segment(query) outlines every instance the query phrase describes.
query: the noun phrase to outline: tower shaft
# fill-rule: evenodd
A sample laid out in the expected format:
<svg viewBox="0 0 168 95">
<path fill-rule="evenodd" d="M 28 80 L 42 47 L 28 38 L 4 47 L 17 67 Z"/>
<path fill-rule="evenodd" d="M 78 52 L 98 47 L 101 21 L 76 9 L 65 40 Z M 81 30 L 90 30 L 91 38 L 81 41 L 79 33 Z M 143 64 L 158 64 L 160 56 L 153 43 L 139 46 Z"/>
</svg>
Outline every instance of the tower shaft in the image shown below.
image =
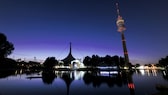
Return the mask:
<svg viewBox="0 0 168 95">
<path fill-rule="evenodd" d="M 124 32 L 121 32 L 122 43 L 123 47 L 124 56 L 125 62 L 125 66 L 128 67 L 129 67 L 129 58 L 127 49 L 126 44 L 125 35 L 124 37 Z"/>
</svg>

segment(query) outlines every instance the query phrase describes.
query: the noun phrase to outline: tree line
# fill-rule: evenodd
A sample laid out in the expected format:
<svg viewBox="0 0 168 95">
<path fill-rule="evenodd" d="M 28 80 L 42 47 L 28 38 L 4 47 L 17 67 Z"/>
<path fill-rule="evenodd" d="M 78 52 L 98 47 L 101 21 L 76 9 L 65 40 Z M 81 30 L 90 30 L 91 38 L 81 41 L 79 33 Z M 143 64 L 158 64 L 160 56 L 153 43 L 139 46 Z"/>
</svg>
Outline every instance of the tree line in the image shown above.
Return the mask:
<svg viewBox="0 0 168 95">
<path fill-rule="evenodd" d="M 92 67 L 97 66 L 124 66 L 124 64 L 125 62 L 123 57 L 120 57 L 116 55 L 114 56 L 106 55 L 105 57 L 101 57 L 97 55 L 92 55 L 92 57 L 86 56 L 83 61 L 83 62 L 85 66 L 94 66 Z"/>
<path fill-rule="evenodd" d="M 38 67 L 40 63 L 31 61 L 27 62 L 22 61 L 20 62 L 16 62 L 15 60 L 7 58 L 7 56 L 11 54 L 14 50 L 15 49 L 13 43 L 9 42 L 7 39 L 6 35 L 2 33 L 0 33 L 0 68 L 5 67 L 12 66 L 10 67 L 23 66 L 21 65 L 26 64 L 27 67 Z M 95 67 L 98 66 L 119 66 L 123 67 L 125 62 L 123 57 L 120 56 L 120 57 L 116 55 L 114 56 L 106 55 L 105 57 L 101 57 L 97 55 L 93 55 L 90 57 L 91 56 L 86 56 L 83 61 L 84 65 L 87 66 Z M 51 68 L 57 65 L 61 65 L 55 57 L 49 57 L 44 61 L 43 66 L 47 68 Z M 161 58 L 156 65 L 164 67 L 168 67 L 168 56 L 164 57 L 166 58 Z M 133 64 L 129 63 L 130 66 L 133 66 L 131 65 Z M 139 66 L 139 64 L 134 65 L 137 66 Z"/>
<path fill-rule="evenodd" d="M 24 67 L 27 67 L 29 68 L 33 66 L 34 67 L 40 66 L 39 65 L 37 65 L 41 63 L 31 61 L 27 62 L 22 61 L 16 62 L 15 60 L 7 58 L 7 56 L 11 54 L 14 50 L 14 45 L 10 42 L 8 41 L 6 36 L 4 35 L 6 34 L 0 33 L 0 66 L 5 68 L 6 67 L 16 67 L 16 65 L 19 67 L 23 67 L 22 65 L 24 65 Z M 104 57 L 100 57 L 97 55 L 92 55 L 92 57 L 87 56 L 85 57 L 83 62 L 85 66 L 112 66 L 117 65 L 115 66 L 120 66 L 124 65 L 124 58 L 117 56 L 118 55 L 113 56 L 107 55 Z M 51 68 L 57 65 L 61 65 L 55 57 L 49 57 L 44 61 L 43 66 L 47 68 Z"/>
</svg>

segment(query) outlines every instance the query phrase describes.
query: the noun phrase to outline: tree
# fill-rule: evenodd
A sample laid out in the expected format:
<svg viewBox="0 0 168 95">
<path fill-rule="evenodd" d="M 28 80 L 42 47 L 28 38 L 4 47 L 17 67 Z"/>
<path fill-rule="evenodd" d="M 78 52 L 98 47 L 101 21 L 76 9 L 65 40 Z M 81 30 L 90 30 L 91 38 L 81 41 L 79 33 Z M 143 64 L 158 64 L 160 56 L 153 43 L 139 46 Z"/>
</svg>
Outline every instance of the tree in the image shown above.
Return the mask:
<svg viewBox="0 0 168 95">
<path fill-rule="evenodd" d="M 119 66 L 120 64 L 119 65 L 120 61 L 120 60 L 119 56 L 115 55 L 116 56 L 113 56 L 114 63 L 112 64 L 115 65 Z"/>
<path fill-rule="evenodd" d="M 166 58 L 161 58 L 159 61 L 160 66 L 164 66 L 162 67 L 168 66 L 168 56 L 164 57 Z"/>
<path fill-rule="evenodd" d="M 106 55 L 104 58 L 104 61 L 106 65 L 110 66 L 113 62 L 112 57 L 110 55 Z"/>
<path fill-rule="evenodd" d="M 6 36 L 2 33 L 0 33 L 0 58 L 3 59 L 1 58 L 6 58 L 7 56 L 11 54 L 14 49 L 14 45 L 10 42 L 8 41 Z"/>
<path fill-rule="evenodd" d="M 52 68 L 59 63 L 58 62 L 55 58 L 56 57 L 48 57 L 43 64 L 45 68 Z"/>
<path fill-rule="evenodd" d="M 87 56 L 86 56 L 83 61 L 84 65 L 87 66 L 91 66 L 91 57 Z"/>
<path fill-rule="evenodd" d="M 137 63 L 135 65 L 136 69 L 138 67 L 140 67 L 140 65 L 141 64 Z"/>
<path fill-rule="evenodd" d="M 120 65 L 122 68 L 125 64 L 125 61 L 123 57 L 120 56 L 119 61 L 120 61 Z"/>
<path fill-rule="evenodd" d="M 92 55 L 91 62 L 92 65 L 90 66 L 98 66 L 98 65 L 100 61 L 100 57 L 97 55 Z"/>
</svg>

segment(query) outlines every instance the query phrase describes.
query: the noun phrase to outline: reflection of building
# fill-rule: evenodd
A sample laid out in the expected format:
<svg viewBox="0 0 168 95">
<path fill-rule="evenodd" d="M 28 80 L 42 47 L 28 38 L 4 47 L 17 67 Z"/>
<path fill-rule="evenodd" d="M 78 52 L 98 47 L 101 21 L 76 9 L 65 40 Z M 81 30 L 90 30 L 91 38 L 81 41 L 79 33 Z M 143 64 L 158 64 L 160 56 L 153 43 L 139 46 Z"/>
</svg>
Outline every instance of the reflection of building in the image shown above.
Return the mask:
<svg viewBox="0 0 168 95">
<path fill-rule="evenodd" d="M 151 76 L 157 76 L 157 70 L 153 69 L 139 69 L 141 70 L 136 70 L 136 73 L 141 74 L 143 77 L 144 75 Z"/>
<path fill-rule="evenodd" d="M 113 87 L 115 85 L 119 86 L 119 87 L 123 85 L 124 83 L 120 74 L 115 72 L 116 71 L 108 72 L 103 71 L 99 72 L 86 72 L 83 78 L 83 79 L 86 85 L 87 84 L 92 84 L 94 88 L 95 87 L 99 87 L 103 84 L 105 83 L 106 84 L 110 87 Z"/>
<path fill-rule="evenodd" d="M 71 71 L 73 72 L 69 71 L 65 71 L 63 72 L 62 72 L 61 76 L 59 76 L 63 81 L 64 79 L 64 81 L 66 85 L 67 89 L 66 93 L 67 91 L 67 95 L 69 95 L 70 86 L 73 81 L 77 79 L 81 79 L 83 77 L 84 73 L 82 71 L 78 72 L 80 71 Z"/>
<path fill-rule="evenodd" d="M 167 69 L 163 71 L 162 70 L 163 78 L 167 80 L 168 80 L 168 69 Z"/>
<path fill-rule="evenodd" d="M 61 78 L 63 79 L 66 84 L 67 90 L 67 95 L 69 95 L 70 86 L 72 82 L 74 79 L 74 77 L 70 77 L 70 73 L 68 71 L 67 73 L 63 73 Z"/>
<path fill-rule="evenodd" d="M 64 64 L 64 66 L 68 66 L 72 63 L 70 62 L 76 59 L 72 56 L 72 55 L 71 42 L 70 45 L 70 50 L 68 56 L 62 60 Z"/>
<path fill-rule="evenodd" d="M 86 72 L 83 78 L 83 79 L 86 85 L 87 83 L 87 85 L 92 84 L 94 88 L 95 87 L 99 87 L 103 84 L 107 84 L 109 87 L 113 87 L 115 85 L 121 87 L 124 85 L 128 85 L 129 91 L 130 91 L 130 95 L 135 95 L 135 88 L 132 77 L 132 72 L 128 72 L 122 71 L 123 72 L 115 71 L 102 71 L 98 72 Z"/>
</svg>

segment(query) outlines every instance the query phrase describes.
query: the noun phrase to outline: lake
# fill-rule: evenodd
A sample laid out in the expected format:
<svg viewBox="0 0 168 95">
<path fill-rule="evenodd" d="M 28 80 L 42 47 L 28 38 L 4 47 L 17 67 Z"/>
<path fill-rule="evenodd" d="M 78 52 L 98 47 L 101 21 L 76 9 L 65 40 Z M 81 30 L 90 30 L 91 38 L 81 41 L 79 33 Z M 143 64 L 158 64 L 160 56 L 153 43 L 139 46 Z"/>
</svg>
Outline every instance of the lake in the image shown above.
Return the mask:
<svg viewBox="0 0 168 95">
<path fill-rule="evenodd" d="M 0 95 L 154 95 L 154 94 L 159 92 L 156 88 L 157 83 L 158 84 L 162 84 L 168 86 L 168 74 L 166 71 L 162 70 L 137 70 L 133 72 L 119 71 L 56 71 L 42 70 L 44 71 L 36 70 L 10 70 L 6 71 L 1 69 L 0 74 Z"/>
</svg>

